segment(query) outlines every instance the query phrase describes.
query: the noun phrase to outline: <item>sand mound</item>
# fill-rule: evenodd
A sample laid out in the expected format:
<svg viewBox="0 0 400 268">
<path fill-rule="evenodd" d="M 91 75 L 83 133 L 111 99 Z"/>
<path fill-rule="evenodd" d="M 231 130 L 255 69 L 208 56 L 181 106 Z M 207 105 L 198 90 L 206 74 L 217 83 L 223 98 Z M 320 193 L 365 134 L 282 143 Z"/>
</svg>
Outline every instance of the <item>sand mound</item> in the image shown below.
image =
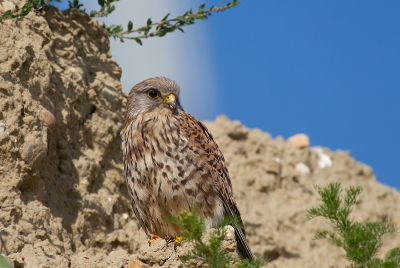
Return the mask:
<svg viewBox="0 0 400 268">
<path fill-rule="evenodd" d="M 149 248 L 144 235 L 131 211 L 124 182 L 119 133 L 123 122 L 125 102 L 120 83 L 121 69 L 111 58 L 108 38 L 100 24 L 79 10 L 74 9 L 63 12 L 50 6 L 39 14 L 32 13 L 23 19 L 3 22 L 0 28 L 0 177 L 2 184 L 0 188 L 0 251 L 17 267 L 139 267 L 143 262 L 150 266 L 176 267 L 182 265 L 179 256 L 188 248 L 184 245 L 175 252 L 160 241 Z M 250 130 L 224 117 L 218 117 L 216 121 L 206 123 L 224 153 L 232 180 L 235 196 L 244 220 L 249 242 L 256 256 L 273 259 L 268 267 L 342 267 L 347 263 L 340 257 L 343 252 L 326 241 L 313 241 L 314 230 L 326 226 L 324 220 L 305 221 L 305 209 L 320 202 L 313 188 L 314 184 L 325 185 L 330 182 L 339 181 L 345 186 L 360 185 L 365 189 L 352 213 L 356 220 L 383 220 L 391 218 L 400 223 L 400 193 L 376 182 L 371 168 L 352 159 L 347 152 L 333 152 L 325 148 L 299 148 L 279 137 L 274 139 L 259 130 Z M 399 235 L 386 237 L 382 254 L 390 248 L 400 245 Z"/>
</svg>

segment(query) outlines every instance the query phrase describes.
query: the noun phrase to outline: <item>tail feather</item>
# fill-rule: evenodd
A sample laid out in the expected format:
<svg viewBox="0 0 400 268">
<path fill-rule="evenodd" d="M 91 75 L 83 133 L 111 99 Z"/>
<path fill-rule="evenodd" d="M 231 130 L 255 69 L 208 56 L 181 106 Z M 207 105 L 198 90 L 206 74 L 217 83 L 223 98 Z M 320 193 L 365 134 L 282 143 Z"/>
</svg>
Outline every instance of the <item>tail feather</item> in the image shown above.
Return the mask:
<svg viewBox="0 0 400 268">
<path fill-rule="evenodd" d="M 249 246 L 246 238 L 244 229 L 242 228 L 234 227 L 235 231 L 235 236 L 237 243 L 238 251 L 242 258 L 251 260 L 254 259 L 254 256 Z"/>
</svg>

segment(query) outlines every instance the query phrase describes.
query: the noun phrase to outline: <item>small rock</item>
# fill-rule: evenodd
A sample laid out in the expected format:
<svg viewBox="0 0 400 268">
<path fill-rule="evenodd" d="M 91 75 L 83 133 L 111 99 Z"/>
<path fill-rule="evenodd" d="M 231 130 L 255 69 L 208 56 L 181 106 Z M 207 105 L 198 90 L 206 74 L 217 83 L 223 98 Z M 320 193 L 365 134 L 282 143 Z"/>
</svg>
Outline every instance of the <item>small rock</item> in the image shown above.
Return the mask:
<svg viewBox="0 0 400 268">
<path fill-rule="evenodd" d="M 225 237 L 223 241 L 222 240 L 222 245 L 223 249 L 227 252 L 234 253 L 237 251 L 237 245 L 235 237 L 235 231 L 233 227 L 229 225 L 228 225 L 224 227 L 225 231 Z"/>
<path fill-rule="evenodd" d="M 144 268 L 151 267 L 146 264 L 136 259 L 133 260 L 132 260 L 127 264 L 126 268 Z"/>
<path fill-rule="evenodd" d="M 234 239 L 235 237 L 235 232 L 234 228 L 230 225 L 227 225 L 224 227 L 225 231 L 225 238 L 228 239 Z"/>
<path fill-rule="evenodd" d="M 33 116 L 29 115 L 24 117 L 23 116 L 23 120 L 24 124 L 30 125 L 30 124 L 34 123 L 35 119 Z"/>
<path fill-rule="evenodd" d="M 0 122 L 0 136 L 5 130 L 5 124 L 2 122 Z"/>
<path fill-rule="evenodd" d="M 321 169 L 332 166 L 332 164 L 333 164 L 331 159 L 328 155 L 324 154 L 322 148 L 315 148 L 315 151 L 318 155 L 318 164 Z"/>
<path fill-rule="evenodd" d="M 216 118 L 216 123 L 226 131 L 224 131 L 231 139 L 240 141 L 241 140 L 246 140 L 249 132 L 249 130 L 241 124 L 241 122 L 237 120 L 233 121 L 230 121 L 226 116 L 222 115 L 221 115 Z"/>
<path fill-rule="evenodd" d="M 300 162 L 296 164 L 295 168 L 300 174 L 301 175 L 306 175 L 310 173 L 310 168 L 308 166 L 301 162 Z"/>
<path fill-rule="evenodd" d="M 269 159 L 264 162 L 266 162 L 264 166 L 263 165 L 263 170 L 267 172 L 268 173 L 279 174 L 280 170 L 280 162 L 276 161 L 276 159 Z"/>
<path fill-rule="evenodd" d="M 41 162 L 46 155 L 47 153 L 47 145 L 42 141 L 38 138 L 37 140 L 35 137 L 31 136 L 28 135 L 25 140 L 25 142 L 22 148 L 21 157 L 27 164 L 31 166 L 36 165 Z"/>
<path fill-rule="evenodd" d="M 47 91 L 50 87 L 51 85 L 50 81 L 50 77 L 48 76 L 44 76 L 41 80 L 41 85 L 44 90 L 45 91 Z"/>
<path fill-rule="evenodd" d="M 247 139 L 248 133 L 249 131 L 238 121 L 233 121 L 233 123 L 231 129 L 229 129 L 228 134 L 229 137 L 234 140 L 243 140 Z"/>
<path fill-rule="evenodd" d="M 311 190 L 308 188 L 304 186 L 301 187 L 303 193 L 312 194 L 313 194 L 312 190 Z"/>
<path fill-rule="evenodd" d="M 78 82 L 82 80 L 82 76 L 79 71 L 75 68 L 74 67 L 70 67 L 67 72 L 70 76 L 73 81 Z"/>
<path fill-rule="evenodd" d="M 300 133 L 295 135 L 294 135 L 289 138 L 288 137 L 288 142 L 295 146 L 297 148 L 305 148 L 309 147 L 310 143 L 309 137 L 305 134 L 304 133 Z"/>
<path fill-rule="evenodd" d="M 49 126 L 51 126 L 55 124 L 56 122 L 54 115 L 49 111 L 47 109 L 43 108 L 41 112 L 42 120 Z"/>
</svg>

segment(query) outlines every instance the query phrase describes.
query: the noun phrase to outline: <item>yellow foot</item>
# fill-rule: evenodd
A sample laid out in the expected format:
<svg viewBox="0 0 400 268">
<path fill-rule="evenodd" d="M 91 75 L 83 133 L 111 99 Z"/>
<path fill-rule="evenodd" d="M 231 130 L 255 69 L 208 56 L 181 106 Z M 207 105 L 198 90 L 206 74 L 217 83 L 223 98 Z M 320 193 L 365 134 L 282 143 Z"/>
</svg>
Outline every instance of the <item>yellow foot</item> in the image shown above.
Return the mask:
<svg viewBox="0 0 400 268">
<path fill-rule="evenodd" d="M 154 234 L 150 234 L 150 236 L 149 234 L 147 238 L 149 245 L 150 246 L 152 242 L 154 242 L 155 239 L 162 238 L 159 236 Z"/>
<path fill-rule="evenodd" d="M 177 236 L 176 238 L 175 236 L 174 243 L 175 243 L 179 246 L 181 243 L 183 239 L 183 237 Z"/>
<path fill-rule="evenodd" d="M 177 236 L 166 236 L 166 234 L 164 238 L 167 244 L 167 245 L 172 242 L 174 243 L 174 250 L 176 250 L 177 246 L 179 246 L 181 243 L 183 239 L 183 237 Z"/>
</svg>

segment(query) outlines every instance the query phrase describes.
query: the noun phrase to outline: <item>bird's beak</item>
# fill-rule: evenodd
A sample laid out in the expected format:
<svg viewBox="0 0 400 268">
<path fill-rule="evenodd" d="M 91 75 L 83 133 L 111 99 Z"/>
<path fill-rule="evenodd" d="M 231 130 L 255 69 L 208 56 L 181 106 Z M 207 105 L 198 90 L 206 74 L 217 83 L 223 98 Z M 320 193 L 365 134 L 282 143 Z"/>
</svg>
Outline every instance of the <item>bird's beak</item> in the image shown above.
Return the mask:
<svg viewBox="0 0 400 268">
<path fill-rule="evenodd" d="M 177 103 L 176 97 L 175 95 L 171 93 L 172 94 L 167 95 L 164 100 L 163 103 L 167 105 L 172 109 L 176 109 Z"/>
</svg>

